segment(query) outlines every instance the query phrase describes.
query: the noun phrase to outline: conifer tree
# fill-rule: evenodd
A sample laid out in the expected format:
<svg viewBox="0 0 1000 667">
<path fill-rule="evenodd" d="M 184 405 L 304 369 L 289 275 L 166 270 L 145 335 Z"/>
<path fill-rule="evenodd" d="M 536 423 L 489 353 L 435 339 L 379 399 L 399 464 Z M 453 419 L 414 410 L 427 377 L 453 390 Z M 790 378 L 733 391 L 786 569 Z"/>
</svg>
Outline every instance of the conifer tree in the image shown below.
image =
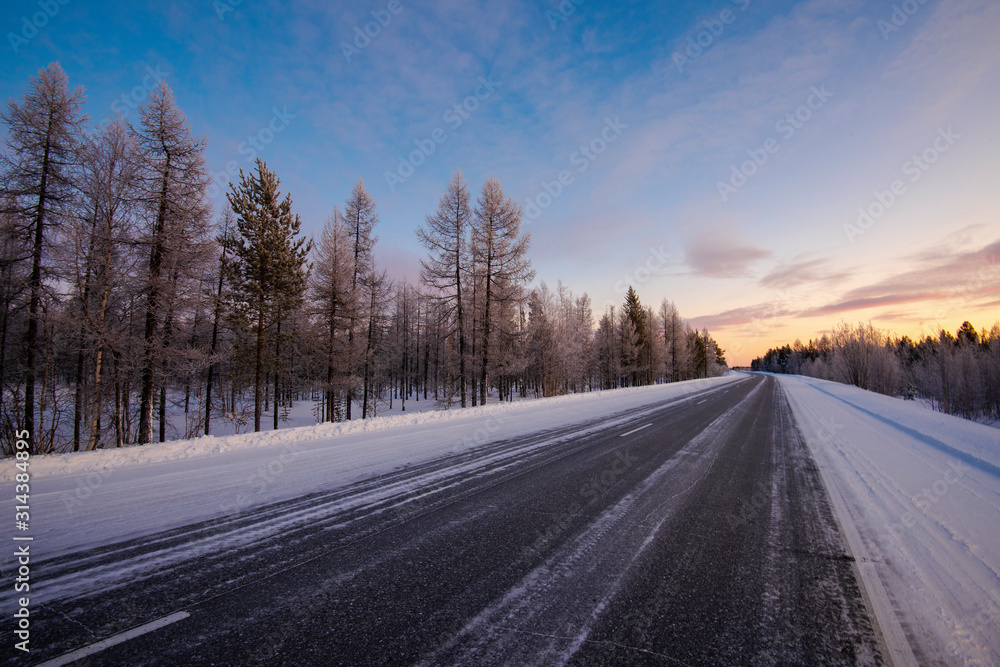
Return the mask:
<svg viewBox="0 0 1000 667">
<path fill-rule="evenodd" d="M 80 389 L 84 348 L 94 349 L 92 399 L 87 450 L 96 449 L 100 436 L 99 421 L 101 410 L 103 375 L 107 366 L 106 355 L 108 347 L 124 345 L 124 327 L 109 322 L 109 311 L 112 306 L 112 292 L 119 293 L 128 289 L 129 279 L 134 277 L 132 266 L 135 254 L 129 250 L 133 244 L 135 219 L 138 207 L 137 172 L 140 164 L 137 144 L 126 123 L 120 116 L 102 125 L 100 131 L 90 139 L 83 153 L 86 163 L 83 185 L 87 217 L 77 228 L 78 254 L 82 256 L 77 269 L 76 288 L 82 311 L 80 340 L 89 339 L 88 344 L 79 346 L 78 357 L 75 425 L 79 424 L 84 410 Z M 74 427 L 74 450 L 80 446 L 79 425 Z M 116 437 L 121 433 L 116 427 Z"/>
<path fill-rule="evenodd" d="M 236 233 L 224 240 L 231 258 L 226 265 L 227 280 L 231 286 L 233 305 L 251 318 L 255 325 L 254 430 L 259 432 L 263 392 L 265 329 L 270 319 L 280 326 L 282 313 L 295 305 L 302 295 L 307 281 L 307 257 L 313 243 L 299 236 L 301 222 L 299 216 L 291 212 L 292 201 L 289 193 L 282 200 L 278 188 L 280 182 L 275 173 L 268 170 L 265 162 L 258 157 L 255 174 L 247 175 L 241 169 L 239 185 L 231 184 L 227 198 L 236 216 Z M 280 343 L 280 327 L 276 335 L 276 345 Z"/>
<path fill-rule="evenodd" d="M 644 369 L 644 362 L 647 356 L 648 338 L 648 331 L 646 319 L 646 312 L 640 301 L 638 296 L 633 287 L 629 286 L 625 299 L 622 316 L 622 355 L 623 363 L 630 368 L 633 386 L 638 385 L 641 377 L 645 378 Z"/>
<path fill-rule="evenodd" d="M 0 157 L 6 206 L 11 206 L 14 223 L 30 241 L 30 270 L 28 282 L 28 319 L 25 339 L 23 371 L 24 389 L 23 428 L 32 433 L 31 443 L 35 443 L 35 382 L 43 283 L 48 272 L 45 263 L 52 237 L 46 229 L 56 228 L 74 205 L 76 198 L 80 140 L 86 119 L 81 110 L 84 100 L 83 88 L 70 92 L 68 80 L 58 63 L 52 63 L 32 79 L 21 103 L 11 99 L 0 117 L 7 126 L 9 151 Z"/>
<path fill-rule="evenodd" d="M 466 369 L 466 337 L 462 290 L 469 260 L 467 250 L 467 234 L 471 216 L 467 184 L 459 170 L 452 178 L 435 214 L 426 216 L 426 226 L 417 229 L 417 237 L 430 253 L 428 258 L 421 260 L 421 276 L 424 283 L 435 291 L 435 295 L 444 305 L 446 317 L 453 322 L 458 336 L 460 399 L 461 407 L 466 407 L 467 380 Z"/>
<path fill-rule="evenodd" d="M 208 246 L 210 209 L 206 193 L 210 181 L 204 162 L 205 139 L 193 136 L 183 113 L 177 106 L 172 93 L 164 81 L 150 92 L 147 103 L 140 107 L 140 127 L 133 129 L 142 151 L 142 185 L 147 218 L 143 241 L 150 249 L 146 276 L 139 435 L 139 443 L 151 443 L 153 405 L 157 376 L 162 373 L 165 320 L 161 325 L 160 318 L 170 312 L 170 301 L 182 272 L 186 274 L 192 265 L 196 250 L 203 250 Z M 161 409 L 161 423 L 165 417 Z"/>
<path fill-rule="evenodd" d="M 316 256 L 315 269 L 311 276 L 312 296 L 324 329 L 325 382 L 324 421 L 335 421 L 342 418 L 339 406 L 340 392 L 346 389 L 351 372 L 350 363 L 351 356 L 347 341 L 352 322 L 357 313 L 357 291 L 352 286 L 355 265 L 353 252 L 355 234 L 336 206 L 324 225 Z"/>
<path fill-rule="evenodd" d="M 373 236 L 374 227 L 379 221 L 375 203 L 366 189 L 362 180 L 359 179 L 345 205 L 343 217 L 351 236 L 353 263 L 351 269 L 352 310 L 349 315 L 348 343 L 349 365 L 352 376 L 360 370 L 362 354 L 359 350 L 359 341 L 356 341 L 356 327 L 361 315 L 359 307 L 363 301 L 361 292 L 362 282 L 374 272 L 373 250 L 377 237 Z M 348 384 L 346 419 L 351 420 L 351 408 L 354 396 L 354 382 Z M 371 333 L 366 331 L 363 338 L 366 346 Z"/>
<path fill-rule="evenodd" d="M 213 396 L 212 396 L 215 374 L 218 364 L 216 357 L 218 350 L 220 327 L 222 316 L 223 294 L 228 253 L 226 242 L 234 231 L 235 225 L 235 216 L 231 208 L 227 208 L 222 212 L 220 222 L 222 229 L 217 241 L 221 249 L 219 257 L 219 266 L 216 277 L 216 285 L 215 298 L 213 306 L 213 320 L 209 351 L 209 361 L 205 389 L 204 435 L 210 435 Z"/>
<path fill-rule="evenodd" d="M 530 242 L 530 234 L 521 235 L 520 230 L 522 212 L 520 207 L 513 199 L 506 197 L 499 181 L 491 177 L 483 186 L 482 193 L 478 199 L 472 224 L 472 237 L 476 263 L 483 270 L 482 321 L 480 350 L 481 362 L 479 387 L 481 404 L 486 404 L 487 384 L 487 374 L 490 361 L 490 341 L 493 330 L 492 324 L 497 305 L 512 301 L 520 293 L 521 287 L 535 276 L 526 255 Z"/>
</svg>

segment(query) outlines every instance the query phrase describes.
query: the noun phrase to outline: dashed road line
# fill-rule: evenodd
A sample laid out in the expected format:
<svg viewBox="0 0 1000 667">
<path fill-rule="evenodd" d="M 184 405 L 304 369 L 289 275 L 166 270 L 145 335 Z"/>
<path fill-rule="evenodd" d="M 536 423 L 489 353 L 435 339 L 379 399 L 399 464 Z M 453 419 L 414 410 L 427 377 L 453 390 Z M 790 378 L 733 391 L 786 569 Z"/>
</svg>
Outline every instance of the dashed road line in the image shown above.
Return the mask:
<svg viewBox="0 0 1000 667">
<path fill-rule="evenodd" d="M 100 641 L 63 655 L 43 663 L 37 667 L 58 667 L 68 664 L 85 657 L 95 654 L 119 644 L 185 619 L 191 615 L 187 612 L 180 611 Z"/>
</svg>

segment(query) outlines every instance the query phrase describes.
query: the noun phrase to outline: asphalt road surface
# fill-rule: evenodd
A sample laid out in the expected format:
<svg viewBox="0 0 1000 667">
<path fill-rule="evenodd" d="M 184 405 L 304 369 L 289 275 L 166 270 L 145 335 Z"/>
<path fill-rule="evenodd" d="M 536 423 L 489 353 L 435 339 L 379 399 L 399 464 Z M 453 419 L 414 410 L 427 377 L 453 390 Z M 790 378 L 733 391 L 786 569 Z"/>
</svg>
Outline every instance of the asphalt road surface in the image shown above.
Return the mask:
<svg viewBox="0 0 1000 667">
<path fill-rule="evenodd" d="M 32 661 L 77 657 L 80 665 L 397 665 L 516 665 L 879 664 L 882 654 L 817 469 L 797 429 L 779 385 L 771 378 L 753 377 L 667 403 L 610 426 L 595 422 L 480 447 L 330 492 L 312 495 L 37 565 L 38 579 L 58 583 L 60 599 L 40 609 L 33 621 Z"/>
</svg>

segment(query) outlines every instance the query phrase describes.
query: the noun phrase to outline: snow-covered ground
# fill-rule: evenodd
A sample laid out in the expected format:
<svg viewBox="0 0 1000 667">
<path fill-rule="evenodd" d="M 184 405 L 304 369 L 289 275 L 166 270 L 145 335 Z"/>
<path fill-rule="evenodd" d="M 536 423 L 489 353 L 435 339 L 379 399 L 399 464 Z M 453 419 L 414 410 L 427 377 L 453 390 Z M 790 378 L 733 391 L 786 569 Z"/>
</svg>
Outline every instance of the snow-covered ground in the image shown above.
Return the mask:
<svg viewBox="0 0 1000 667">
<path fill-rule="evenodd" d="M 1000 430 L 929 410 L 924 406 L 809 377 L 783 376 L 778 378 L 821 470 L 895 663 L 1000 664 Z M 723 378 L 447 411 L 410 411 L 363 421 L 313 425 L 255 434 L 216 436 L 138 447 L 32 458 L 31 511 L 32 554 L 40 560 L 323 490 L 330 490 L 487 443 L 613 416 L 628 410 L 651 409 L 664 400 L 680 399 L 746 377 L 735 373 Z M 13 515 L 15 462 L 0 461 L 0 506 Z M 0 557 L 3 568 L 9 566 L 10 554 Z"/>
<path fill-rule="evenodd" d="M 779 376 L 779 380 L 818 463 L 896 664 L 1000 664 L 1000 430 L 939 413 L 917 404 L 864 391 L 851 386 L 799 376 Z"/>
<path fill-rule="evenodd" d="M 105 544 L 323 490 L 331 490 L 438 457 L 488 443 L 575 424 L 685 396 L 740 379 L 737 374 L 721 378 L 483 406 L 464 410 L 411 412 L 365 420 L 290 428 L 251 434 L 206 437 L 126 448 L 33 457 L 31 461 L 31 532 L 39 559 Z M 0 462 L 0 507 L 9 508 L 8 516 L 13 516 L 15 461 Z"/>
<path fill-rule="evenodd" d="M 186 439 L 185 433 L 199 435 L 203 432 L 200 419 L 205 407 L 200 404 L 191 404 L 189 413 L 184 411 L 184 395 L 178 391 L 173 396 L 168 394 L 166 434 L 168 440 Z M 238 408 L 236 412 L 213 411 L 211 423 L 211 434 L 220 436 L 249 433 L 253 431 L 253 405 L 251 397 L 242 397 L 237 404 Z M 287 410 L 283 407 L 279 409 L 279 429 L 314 425 L 322 422 L 320 402 L 312 400 L 298 400 Z M 377 416 L 389 416 L 399 414 L 443 409 L 444 401 L 436 401 L 432 394 L 427 399 L 411 398 L 403 402 L 398 399 L 380 398 L 376 407 Z M 273 408 L 273 403 L 266 404 L 262 410 L 261 431 L 268 431 L 273 429 Z M 353 401 L 352 416 L 360 418 L 362 411 L 360 401 Z M 62 442 L 69 442 L 70 434 L 68 430 L 62 434 Z M 495 392 L 491 397 L 490 403 L 496 400 Z M 518 397 L 514 400 L 531 400 Z"/>
</svg>

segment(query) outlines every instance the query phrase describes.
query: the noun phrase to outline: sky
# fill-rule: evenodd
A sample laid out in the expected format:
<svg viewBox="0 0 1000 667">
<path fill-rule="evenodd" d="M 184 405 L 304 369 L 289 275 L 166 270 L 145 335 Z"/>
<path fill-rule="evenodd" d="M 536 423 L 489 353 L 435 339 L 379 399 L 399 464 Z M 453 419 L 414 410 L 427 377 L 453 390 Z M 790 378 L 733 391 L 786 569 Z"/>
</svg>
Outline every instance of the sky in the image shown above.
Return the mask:
<svg viewBox="0 0 1000 667">
<path fill-rule="evenodd" d="M 318 236 L 325 220 L 361 178 L 379 207 L 377 260 L 397 277 L 417 281 L 422 250 L 414 235 L 460 168 L 474 197 L 491 175 L 523 206 L 537 280 L 590 295 L 596 312 L 620 305 L 630 284 L 647 306 L 671 299 L 693 327 L 707 327 L 737 366 L 779 344 L 820 337 L 841 321 L 864 322 L 914 337 L 971 322 L 978 328 L 1000 321 L 1000 45 L 1000 4 L 992 0 L 712 0 L 707 2 L 375 0 L 353 2 L 222 0 L 97 3 L 80 0 L 7 0 L 0 9 L 0 97 L 19 99 L 37 70 L 56 60 L 87 96 L 87 113 L 96 123 L 120 110 L 131 121 L 157 81 L 167 81 L 195 134 L 206 138 L 216 211 L 223 209 L 226 184 L 261 156 L 290 193 L 306 234 Z"/>
</svg>

